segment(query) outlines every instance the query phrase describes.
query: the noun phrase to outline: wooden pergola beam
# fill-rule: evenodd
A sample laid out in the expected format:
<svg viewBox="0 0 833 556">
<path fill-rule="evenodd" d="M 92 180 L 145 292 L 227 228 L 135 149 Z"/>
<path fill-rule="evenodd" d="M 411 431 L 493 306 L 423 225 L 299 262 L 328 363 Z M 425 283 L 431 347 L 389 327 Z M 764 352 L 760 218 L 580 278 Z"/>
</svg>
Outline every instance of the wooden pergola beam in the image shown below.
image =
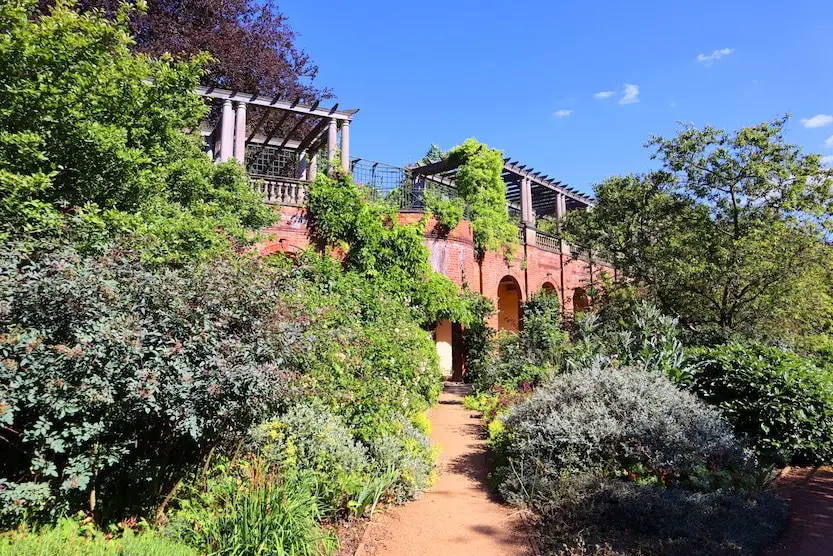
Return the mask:
<svg viewBox="0 0 833 556">
<path fill-rule="evenodd" d="M 319 108 L 317 102 L 313 105 L 307 105 L 281 100 L 276 96 L 265 96 L 249 93 L 242 93 L 226 89 L 202 86 L 198 86 L 195 91 L 202 96 L 216 99 L 237 101 L 253 105 L 288 111 L 300 114 L 308 114 L 316 116 L 333 118 L 337 120 L 350 120 L 358 111 L 357 109 L 345 110 L 339 110 L 335 108 Z"/>
</svg>

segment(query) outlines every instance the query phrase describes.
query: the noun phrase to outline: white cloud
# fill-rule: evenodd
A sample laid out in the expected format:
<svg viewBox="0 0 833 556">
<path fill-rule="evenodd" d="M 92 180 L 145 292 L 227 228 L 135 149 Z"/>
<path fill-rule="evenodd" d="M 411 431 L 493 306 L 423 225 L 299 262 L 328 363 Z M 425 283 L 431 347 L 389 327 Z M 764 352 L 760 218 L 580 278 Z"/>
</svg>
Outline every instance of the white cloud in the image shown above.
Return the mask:
<svg viewBox="0 0 833 556">
<path fill-rule="evenodd" d="M 601 91 L 594 94 L 594 98 L 601 100 L 606 99 L 611 97 L 615 94 L 614 91 L 607 90 L 605 91 Z"/>
<path fill-rule="evenodd" d="M 639 103 L 639 86 L 634 84 L 624 84 L 624 96 L 620 99 L 619 104 L 623 105 L 630 104 Z"/>
<path fill-rule="evenodd" d="M 806 118 L 801 120 L 801 122 L 805 128 L 817 128 L 824 127 L 833 123 L 833 115 L 825 114 L 818 114 L 810 118 Z"/>
<path fill-rule="evenodd" d="M 826 139 L 824 145 L 827 148 L 833 148 L 833 135 L 832 135 Z"/>
<path fill-rule="evenodd" d="M 830 155 L 822 157 L 821 161 L 822 165 L 828 166 L 832 166 L 833 168 L 833 155 Z"/>
<path fill-rule="evenodd" d="M 553 117 L 554 116 L 558 118 L 563 118 L 568 116 L 572 114 L 573 111 L 569 109 L 560 109 L 553 113 Z"/>
<path fill-rule="evenodd" d="M 721 59 L 722 57 L 727 56 L 735 50 L 731 48 L 725 48 L 712 51 L 710 54 L 699 54 L 696 58 L 697 62 L 705 64 L 707 66 L 709 66 L 716 61 Z"/>
</svg>

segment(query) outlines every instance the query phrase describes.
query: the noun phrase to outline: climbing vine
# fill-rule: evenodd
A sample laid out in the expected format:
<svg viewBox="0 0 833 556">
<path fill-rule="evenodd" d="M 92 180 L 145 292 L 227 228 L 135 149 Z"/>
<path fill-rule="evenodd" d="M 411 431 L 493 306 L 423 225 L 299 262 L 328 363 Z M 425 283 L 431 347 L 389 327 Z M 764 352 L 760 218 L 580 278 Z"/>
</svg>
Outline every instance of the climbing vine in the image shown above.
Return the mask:
<svg viewBox="0 0 833 556">
<path fill-rule="evenodd" d="M 345 252 L 343 263 L 346 271 L 356 273 L 373 282 L 379 296 L 385 294 L 396 297 L 415 311 L 417 319 L 426 327 L 444 319 L 468 325 L 475 318 L 471 311 L 468 297 L 460 295 L 458 286 L 443 275 L 433 272 L 429 260 L 430 253 L 424 243 L 426 216 L 414 224 L 401 224 L 394 209 L 386 203 L 373 201 L 367 189 L 354 183 L 350 176 L 337 171 L 335 178 L 320 173 L 311 185 L 308 194 L 307 206 L 313 221 L 314 233 L 327 245 L 341 247 Z"/>
<path fill-rule="evenodd" d="M 449 158 L 459 163 L 455 179 L 460 196 L 469 203 L 475 248 L 482 254 L 488 251 L 503 251 L 505 255 L 513 254 L 518 244 L 517 228 L 509 219 L 507 210 L 506 185 L 501 176 L 503 168 L 503 156 L 499 150 L 492 149 L 470 137 L 462 144 L 455 147 L 449 151 Z"/>
</svg>

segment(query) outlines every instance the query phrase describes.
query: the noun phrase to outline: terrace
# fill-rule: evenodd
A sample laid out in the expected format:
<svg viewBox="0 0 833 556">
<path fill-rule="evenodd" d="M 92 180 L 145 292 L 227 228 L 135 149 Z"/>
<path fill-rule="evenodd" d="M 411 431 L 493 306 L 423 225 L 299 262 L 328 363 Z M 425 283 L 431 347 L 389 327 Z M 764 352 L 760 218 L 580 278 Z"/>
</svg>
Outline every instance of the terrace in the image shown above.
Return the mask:
<svg viewBox="0 0 833 556">
<path fill-rule="evenodd" d="M 342 170 L 351 173 L 356 183 L 365 185 L 378 197 L 396 203 L 402 212 L 420 212 L 425 209 L 424 194 L 430 190 L 445 198 L 457 197 L 455 175 L 457 168 L 448 160 L 403 168 L 350 156 L 350 123 L 358 110 L 341 110 L 337 105 L 327 108 L 317 103 L 310 105 L 266 95 L 251 94 L 210 87 L 198 87 L 197 92 L 212 102 L 212 116 L 201 130 L 206 140 L 208 156 L 219 163 L 233 158 L 242 163 L 267 202 L 283 206 L 304 206 L 306 187 L 319 171 L 328 171 L 339 155 Z M 589 209 L 594 204 L 590 197 L 511 158 L 505 158 L 502 176 L 507 186 L 508 212 L 518 226 L 520 242 L 553 252 L 561 252 L 562 246 L 557 236 L 560 221 L 569 211 Z"/>
</svg>

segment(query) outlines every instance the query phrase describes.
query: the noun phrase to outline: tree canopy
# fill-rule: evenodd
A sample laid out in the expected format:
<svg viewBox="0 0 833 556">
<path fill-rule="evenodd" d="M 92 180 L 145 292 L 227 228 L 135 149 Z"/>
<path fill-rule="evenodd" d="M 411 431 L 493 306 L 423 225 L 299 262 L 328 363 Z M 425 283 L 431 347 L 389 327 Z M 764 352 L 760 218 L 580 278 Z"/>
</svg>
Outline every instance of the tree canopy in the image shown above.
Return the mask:
<svg viewBox="0 0 833 556">
<path fill-rule="evenodd" d="M 686 125 L 675 138 L 652 137 L 646 146 L 656 149 L 653 156 L 663 167 L 647 174 L 612 177 L 595 186 L 597 204 L 593 212 L 573 214 L 566 225 L 569 232 L 581 243 L 591 244 L 689 326 L 783 337 L 823 327 L 833 313 L 830 244 L 833 172 L 822 167 L 819 155 L 805 154 L 796 146 L 786 143 L 783 134 L 786 117 L 730 132 L 708 127 L 700 129 Z"/>
<path fill-rule="evenodd" d="M 144 0 L 142 10 L 131 12 L 129 27 L 135 39 L 131 49 L 157 58 L 169 53 L 176 59 L 188 59 L 199 54 L 206 54 L 210 56 L 201 79 L 204 84 L 238 90 L 278 95 L 285 98 L 310 103 L 319 99 L 332 98 L 331 90 L 313 85 L 319 70 L 306 53 L 295 45 L 296 35 L 273 0 Z M 117 14 L 124 0 L 78 0 L 81 10 L 99 9 L 110 15 Z M 41 0 L 46 4 L 55 0 Z"/>
<path fill-rule="evenodd" d="M 180 260 L 215 252 L 271 221 L 271 215 L 236 163 L 214 165 L 205 154 L 197 129 L 208 109 L 193 91 L 202 73 L 203 58 L 175 61 L 166 55 L 157 60 L 133 52 L 128 21 L 132 12 L 124 5 L 110 20 L 97 11 L 79 13 L 73 1 L 61 0 L 36 19 L 37 0 L 11 0 L 0 5 L 0 73 L 5 77 L 0 86 L 0 183 L 4 194 L 0 203 L 0 236 L 27 234 L 31 236 L 67 235 L 86 240 L 106 238 L 116 232 L 130 232 L 147 247 L 147 256 L 167 260 Z"/>
</svg>

